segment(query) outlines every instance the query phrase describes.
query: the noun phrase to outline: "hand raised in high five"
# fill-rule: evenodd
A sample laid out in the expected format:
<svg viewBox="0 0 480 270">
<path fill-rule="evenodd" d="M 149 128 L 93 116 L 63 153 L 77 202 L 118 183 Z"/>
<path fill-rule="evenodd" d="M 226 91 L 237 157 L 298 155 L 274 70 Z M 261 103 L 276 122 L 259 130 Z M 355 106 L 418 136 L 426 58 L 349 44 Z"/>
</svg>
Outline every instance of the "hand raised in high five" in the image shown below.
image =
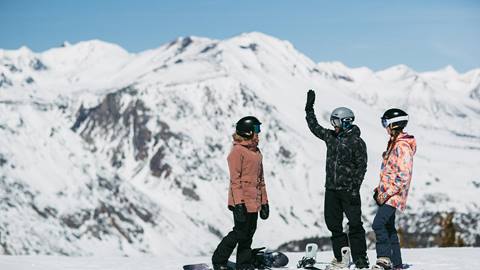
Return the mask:
<svg viewBox="0 0 480 270">
<path fill-rule="evenodd" d="M 307 101 L 305 107 L 305 111 L 311 111 L 313 110 L 313 106 L 315 101 L 315 93 L 314 91 L 310 89 L 307 94 Z"/>
</svg>

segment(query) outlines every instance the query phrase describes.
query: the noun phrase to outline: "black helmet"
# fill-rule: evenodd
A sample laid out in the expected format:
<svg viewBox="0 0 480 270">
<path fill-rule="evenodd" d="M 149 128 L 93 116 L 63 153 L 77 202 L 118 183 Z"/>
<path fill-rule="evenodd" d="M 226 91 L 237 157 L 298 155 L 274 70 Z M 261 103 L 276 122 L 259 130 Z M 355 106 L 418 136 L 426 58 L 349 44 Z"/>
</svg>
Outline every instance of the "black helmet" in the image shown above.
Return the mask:
<svg viewBox="0 0 480 270">
<path fill-rule="evenodd" d="M 382 122 L 382 126 L 385 128 L 390 127 L 390 129 L 395 130 L 401 130 L 406 127 L 407 124 L 409 119 L 408 114 L 404 111 L 400 109 L 396 108 L 393 108 L 386 111 L 385 112 L 381 118 Z"/>
<path fill-rule="evenodd" d="M 260 133 L 260 127 L 261 123 L 256 117 L 252 116 L 248 116 L 241 118 L 236 124 L 236 134 L 248 139 L 252 138 L 254 133 Z"/>
</svg>

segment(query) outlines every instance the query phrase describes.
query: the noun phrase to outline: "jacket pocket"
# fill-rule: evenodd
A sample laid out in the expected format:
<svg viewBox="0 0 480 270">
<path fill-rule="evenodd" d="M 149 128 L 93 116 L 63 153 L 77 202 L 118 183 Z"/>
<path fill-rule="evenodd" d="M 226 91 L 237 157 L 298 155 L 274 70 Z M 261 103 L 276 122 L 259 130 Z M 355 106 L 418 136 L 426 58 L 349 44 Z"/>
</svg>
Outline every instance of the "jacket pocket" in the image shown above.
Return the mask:
<svg viewBox="0 0 480 270">
<path fill-rule="evenodd" d="M 255 181 L 247 180 L 243 180 L 241 181 L 243 193 L 245 200 L 255 200 L 257 196 L 257 182 Z"/>
</svg>

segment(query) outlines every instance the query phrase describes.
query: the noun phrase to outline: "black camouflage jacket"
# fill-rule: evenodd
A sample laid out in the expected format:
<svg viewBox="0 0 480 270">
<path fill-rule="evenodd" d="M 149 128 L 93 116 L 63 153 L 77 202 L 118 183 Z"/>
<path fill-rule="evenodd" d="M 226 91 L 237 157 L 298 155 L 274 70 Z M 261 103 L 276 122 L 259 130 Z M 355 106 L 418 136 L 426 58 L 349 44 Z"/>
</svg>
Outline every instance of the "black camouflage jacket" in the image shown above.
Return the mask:
<svg viewBox="0 0 480 270">
<path fill-rule="evenodd" d="M 326 176 L 325 189 L 340 190 L 358 191 L 366 173 L 367 165 L 367 154 L 366 145 L 360 136 L 360 130 L 355 124 L 349 129 L 341 132 L 337 135 L 334 130 L 327 129 L 318 124 L 316 117 L 313 110 L 306 112 L 306 120 L 310 129 L 313 134 L 324 141 L 327 147 L 326 172 Z"/>
</svg>

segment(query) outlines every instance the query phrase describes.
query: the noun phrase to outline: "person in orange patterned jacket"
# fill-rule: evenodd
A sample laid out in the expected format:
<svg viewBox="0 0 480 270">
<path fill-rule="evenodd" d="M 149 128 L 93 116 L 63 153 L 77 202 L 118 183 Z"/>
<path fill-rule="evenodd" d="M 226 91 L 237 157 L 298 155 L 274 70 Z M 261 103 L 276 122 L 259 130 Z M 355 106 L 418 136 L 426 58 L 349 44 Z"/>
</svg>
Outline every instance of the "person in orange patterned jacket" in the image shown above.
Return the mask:
<svg viewBox="0 0 480 270">
<path fill-rule="evenodd" d="M 239 120 L 236 125 L 236 131 L 233 136 L 233 146 L 227 159 L 230 173 L 230 186 L 228 196 L 228 207 L 233 213 L 234 225 L 233 230 L 224 237 L 214 252 L 212 258 L 212 262 L 214 270 L 225 270 L 229 269 L 227 265 L 228 259 L 237 245 L 236 264 L 236 269 L 249 270 L 254 269 L 253 262 L 251 244 L 257 225 L 258 211 L 262 219 L 267 219 L 269 215 L 269 207 L 268 200 L 264 178 L 262 160 L 262 155 L 258 147 L 260 128 L 261 123 L 258 119 L 252 116 L 248 116 Z"/>
<path fill-rule="evenodd" d="M 396 210 L 404 211 L 406 207 L 406 203 L 412 177 L 413 157 L 416 151 L 416 142 L 414 136 L 410 135 L 403 131 L 408 122 L 408 114 L 400 109 L 393 108 L 386 111 L 381 118 L 383 127 L 386 128 L 387 132 L 390 136 L 386 151 L 383 154 L 383 159 L 380 176 L 380 182 L 374 191 L 374 198 L 379 207 L 373 222 L 372 226 L 376 236 L 376 244 L 377 262 L 371 269 L 402 269 L 403 265 L 401 256 L 399 240 L 395 226 L 395 216 Z"/>
</svg>

